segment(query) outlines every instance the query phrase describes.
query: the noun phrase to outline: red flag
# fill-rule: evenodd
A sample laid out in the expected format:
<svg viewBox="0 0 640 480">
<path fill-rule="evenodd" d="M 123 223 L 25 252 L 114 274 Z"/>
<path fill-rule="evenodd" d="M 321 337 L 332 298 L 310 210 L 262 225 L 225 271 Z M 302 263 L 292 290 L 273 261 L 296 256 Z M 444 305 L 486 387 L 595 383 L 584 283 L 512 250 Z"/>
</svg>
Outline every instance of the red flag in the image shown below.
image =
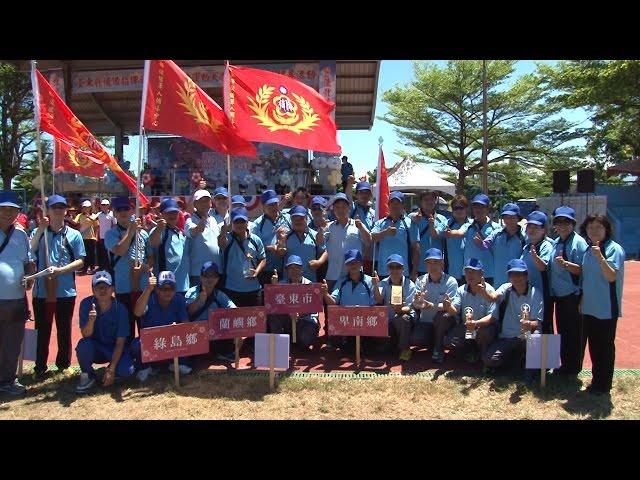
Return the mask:
<svg viewBox="0 0 640 480">
<path fill-rule="evenodd" d="M 101 161 L 84 151 L 80 150 L 72 144 L 63 140 L 55 139 L 55 154 L 56 162 L 55 171 L 61 171 L 73 173 L 96 178 L 102 178 L 104 174 L 104 165 Z"/>
<path fill-rule="evenodd" d="M 136 180 L 123 171 L 115 158 L 108 151 L 91 133 L 69 108 L 54 89 L 35 67 L 32 73 L 32 86 L 34 94 L 34 102 L 36 123 L 40 129 L 59 139 L 66 141 L 78 149 L 86 148 L 94 158 L 104 163 L 127 187 L 133 193 L 140 196 L 141 203 L 145 205 L 149 203 L 148 199 L 137 188 Z"/>
<path fill-rule="evenodd" d="M 377 175 L 375 191 L 377 219 L 386 218 L 389 214 L 389 205 L 388 205 L 390 193 L 388 183 L 387 173 L 385 163 L 382 146 L 380 146 L 377 170 Z"/>
<path fill-rule="evenodd" d="M 312 88 L 294 79 L 280 74 L 252 68 L 228 66 L 225 72 L 224 91 L 225 110 L 238 134 L 250 140 L 274 143 L 293 147 L 330 153 L 341 153 L 341 148 L 336 141 L 336 125 L 330 115 L 336 105 L 332 102 L 328 101 Z"/>
<path fill-rule="evenodd" d="M 152 60 L 146 62 L 145 69 L 146 76 L 143 124 L 144 129 L 175 134 L 188 138 L 219 152 L 231 155 L 256 157 L 256 148 L 252 143 L 237 135 L 220 106 L 199 87 L 172 60 Z"/>
</svg>

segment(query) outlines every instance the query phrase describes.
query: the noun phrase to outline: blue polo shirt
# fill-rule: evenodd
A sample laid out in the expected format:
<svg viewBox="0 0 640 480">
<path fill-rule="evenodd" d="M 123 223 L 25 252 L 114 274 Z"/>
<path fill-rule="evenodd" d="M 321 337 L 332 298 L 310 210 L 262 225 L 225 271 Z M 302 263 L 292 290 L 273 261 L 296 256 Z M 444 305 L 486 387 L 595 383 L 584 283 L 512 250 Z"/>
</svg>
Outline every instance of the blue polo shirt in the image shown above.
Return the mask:
<svg viewBox="0 0 640 480">
<path fill-rule="evenodd" d="M 51 266 L 63 267 L 78 259 L 86 256 L 82 235 L 78 231 L 66 226 L 60 232 L 54 233 L 49 227 L 43 235 L 47 235 L 49 250 L 49 258 Z M 76 296 L 75 279 L 75 272 L 69 272 L 64 274 L 56 276 L 57 283 L 56 298 L 66 298 Z M 38 271 L 47 268 L 46 260 L 45 243 L 44 239 L 41 235 L 36 251 L 33 253 L 37 260 Z M 37 298 L 46 298 L 46 290 L 44 277 L 37 278 L 34 288 L 34 296 Z M 32 233 L 32 239 L 36 234 L 36 229 Z"/>
<path fill-rule="evenodd" d="M 338 221 L 331 222 L 324 234 L 326 251 L 328 252 L 328 263 L 326 279 L 334 281 L 347 274 L 347 270 L 344 264 L 344 256 L 347 250 L 354 249 L 364 253 L 364 243 L 361 239 L 360 234 L 360 230 L 356 227 L 354 219 L 349 219 L 346 225 L 342 226 Z"/>
<path fill-rule="evenodd" d="M 241 242 L 231 233 L 227 233 L 226 238 L 228 243 L 223 252 L 223 273 L 226 273 L 226 281 L 225 288 L 235 292 L 252 292 L 260 289 L 261 286 L 257 278 L 250 279 L 246 279 L 243 274 L 243 269 L 246 256 L 246 253 L 250 253 L 252 257 L 252 262 L 253 268 L 257 267 L 261 260 L 265 258 L 265 250 L 262 240 L 256 234 L 251 234 Z"/>
<path fill-rule="evenodd" d="M 404 275 L 408 277 L 411 273 L 409 267 L 409 263 L 411 260 L 411 249 L 409 245 L 419 241 L 419 231 L 417 225 L 405 216 L 399 218 L 395 225 L 397 229 L 396 234 L 392 236 L 387 236 L 377 243 L 377 270 L 380 275 L 388 275 L 386 260 L 391 254 L 400 254 L 404 260 Z M 371 233 L 379 233 L 393 225 L 393 223 L 389 217 L 387 217 L 376 222 Z"/>
<path fill-rule="evenodd" d="M 113 347 L 118 338 L 127 338 L 130 333 L 129 318 L 128 311 L 124 305 L 113 299 L 111 306 L 108 310 L 104 312 L 100 311 L 100 307 L 94 296 L 90 296 L 83 299 L 80 304 L 79 311 L 79 320 L 80 328 L 84 328 L 87 324 L 89 320 L 89 313 L 92 303 L 95 303 L 97 314 L 94 324 L 94 329 L 91 338 L 103 345 Z"/>
<path fill-rule="evenodd" d="M 625 253 L 621 246 L 612 240 L 608 240 L 601 248 L 603 256 L 612 268 L 616 270 L 616 281 L 609 283 L 605 278 L 598 261 L 593 255 L 590 247 L 584 254 L 582 266 L 582 287 L 583 291 L 582 304 L 582 314 L 590 315 L 599 319 L 613 319 L 622 316 L 622 293 L 623 289 Z"/>
<path fill-rule="evenodd" d="M 365 207 L 356 202 L 354 202 L 351 209 L 350 218 L 355 219 L 357 215 L 369 231 L 371 231 L 376 221 L 376 211 L 374 207 L 368 205 Z"/>
<path fill-rule="evenodd" d="M 409 315 L 413 316 L 416 314 L 412 304 L 416 291 L 416 285 L 407 277 L 403 276 L 401 285 L 402 285 L 403 304 L 410 307 Z M 391 286 L 393 285 L 389 276 L 383 280 L 380 281 L 380 291 L 383 296 L 383 305 L 389 305 L 388 310 L 389 319 L 393 318 L 396 314 L 394 308 L 390 305 L 391 299 Z"/>
<path fill-rule="evenodd" d="M 466 321 L 465 313 L 465 309 L 470 306 L 473 310 L 473 319 L 478 320 L 488 315 L 493 314 L 496 306 L 495 302 L 488 301 L 484 296 L 478 293 L 474 295 L 471 291 L 468 285 L 463 285 L 458 287 L 456 297 L 452 304 L 458 311 L 458 318 L 460 322 Z M 491 294 L 493 294 L 495 290 L 490 284 L 486 284 L 486 291 Z"/>
<path fill-rule="evenodd" d="M 464 273 L 463 269 L 464 265 L 464 254 L 465 238 L 445 238 L 446 252 L 445 251 L 446 259 L 446 272 L 458 280 L 464 277 Z M 448 226 L 453 230 L 464 229 L 466 232 L 466 229 L 471 222 L 470 219 L 463 223 L 459 223 L 453 219 L 448 221 Z"/>
<path fill-rule="evenodd" d="M 5 248 L 0 255 L 0 286 L 0 300 L 16 300 L 24 298 L 25 290 L 21 284 L 21 280 L 25 273 L 25 265 L 33 261 L 28 239 L 27 235 L 23 230 L 13 227 L 13 231 Z M 6 239 L 6 235 L 4 231 L 0 229 L 0 245 L 2 245 Z"/>
<path fill-rule="evenodd" d="M 290 219 L 287 215 L 280 213 L 276 219 L 275 224 L 270 218 L 264 214 L 257 218 L 253 224 L 253 228 L 250 228 L 250 232 L 260 238 L 264 246 L 272 245 L 276 245 L 277 241 L 277 228 L 284 227 L 289 231 L 292 229 Z M 280 275 L 282 274 L 283 258 L 277 254 L 272 252 L 266 252 L 266 262 L 265 269 L 272 272 L 274 269 L 278 271 Z"/>
<path fill-rule="evenodd" d="M 418 266 L 418 272 L 422 274 L 426 273 L 426 266 L 423 260 L 426 255 L 426 251 L 433 247 L 443 251 L 443 242 L 442 237 L 447 225 L 447 219 L 442 215 L 436 213 L 434 216 L 434 227 L 439 237 L 434 239 L 431 235 L 431 231 L 429 227 L 428 215 L 423 215 L 421 222 L 411 222 L 418 227 L 420 243 L 420 263 Z M 410 217 L 412 218 L 417 214 L 411 214 Z"/>
<path fill-rule="evenodd" d="M 177 229 L 174 229 L 167 226 L 161 234 L 161 243 L 156 247 L 152 247 L 155 258 L 154 272 L 157 274 L 161 271 L 165 270 L 173 272 L 176 278 L 176 292 L 186 292 L 189 287 L 189 280 L 190 258 L 189 247 L 185 235 Z M 166 239 L 164 249 L 166 260 L 165 268 L 160 268 L 159 262 L 160 260 L 160 250 L 165 237 Z M 156 227 L 150 231 L 150 236 L 154 234 Z"/>
<path fill-rule="evenodd" d="M 510 235 L 505 226 L 493 232 L 484 240 L 484 244 L 492 253 L 494 262 L 493 281 L 495 285 L 501 285 L 508 282 L 507 265 L 509 261 L 515 258 L 520 258 L 523 252 L 523 249 L 528 240 L 523 227 L 518 224 L 518 229 L 515 235 Z"/>
<path fill-rule="evenodd" d="M 485 277 L 493 278 L 495 273 L 493 254 L 490 250 L 486 250 L 476 245 L 474 241 L 475 234 L 479 232 L 483 240 L 485 239 L 495 231 L 501 229 L 500 225 L 494 222 L 490 221 L 486 223 L 481 227 L 474 219 L 468 225 L 461 227 L 465 230 L 464 257 L 463 263 L 471 258 L 475 258 L 481 261 L 484 267 L 484 271 Z"/>
<path fill-rule="evenodd" d="M 548 267 L 551 258 L 553 247 L 552 242 L 546 237 L 535 245 L 538 256 L 547 264 L 547 270 L 543 271 L 538 270 L 531 255 L 531 245 L 529 242 L 524 248 L 520 258 L 525 261 L 528 269 L 528 282 L 535 287 L 547 298 L 549 294 Z"/>
<path fill-rule="evenodd" d="M 520 320 L 522 315 L 521 310 L 521 306 L 526 303 L 530 306 L 529 320 L 538 320 L 541 324 L 543 320 L 543 293 L 538 289 L 530 284 L 525 294 L 519 295 L 515 289 L 513 289 L 511 283 L 507 283 L 500 286 L 496 291 L 502 298 L 496 303 L 496 307 L 493 312 L 492 317 L 495 321 L 499 321 L 499 308 L 504 299 L 506 290 L 511 288 L 510 298 L 506 308 L 501 330 L 499 332 L 499 338 L 517 338 L 521 333 L 521 329 Z"/>
<path fill-rule="evenodd" d="M 205 230 L 201 233 L 192 233 L 191 229 L 198 226 L 202 219 L 195 210 L 192 216 L 186 222 L 184 232 L 188 242 L 189 258 L 189 275 L 194 276 L 200 276 L 202 265 L 208 261 L 212 261 L 220 266 L 220 252 L 218 244 L 218 237 L 220 234 L 220 228 L 214 216 L 208 215 Z"/>
<path fill-rule="evenodd" d="M 361 272 L 360 280 L 354 282 L 348 277 L 341 279 L 336 283 L 335 288 L 331 295 L 334 300 L 340 305 L 351 306 L 371 306 L 376 304 L 371 277 Z"/>
<path fill-rule="evenodd" d="M 232 308 L 236 308 L 236 306 L 225 293 L 217 289 L 214 291 L 214 299 L 206 310 L 205 310 L 196 318 L 192 321 L 208 320 L 209 316 L 209 312 L 219 309 Z M 193 303 L 197 299 L 201 292 L 201 285 L 193 286 L 186 292 L 185 297 L 186 305 Z"/>
<path fill-rule="evenodd" d="M 118 259 L 114 269 L 115 276 L 114 280 L 116 293 L 130 293 L 132 290 L 131 279 L 130 275 L 132 266 L 135 262 L 136 258 L 136 254 L 135 235 L 129 246 L 128 254 Z M 126 235 L 127 230 L 118 225 L 105 233 L 104 241 L 105 247 L 110 253 L 110 258 L 118 258 L 113 253 L 113 249 Z M 144 264 L 151 248 L 148 242 L 149 234 L 142 229 L 139 233 L 138 258 Z M 148 283 L 148 272 L 140 276 L 140 291 L 144 291 Z"/>
<path fill-rule="evenodd" d="M 287 252 L 284 258 L 284 265 L 291 255 L 297 255 L 303 260 L 303 276 L 314 282 L 316 281 L 316 270 L 311 269 L 308 262 L 312 260 L 319 259 L 326 249 L 325 244 L 317 245 L 315 239 L 317 232 L 309 229 L 303 234 L 302 239 L 296 232 L 292 231 L 287 235 L 286 246 Z"/>
<path fill-rule="evenodd" d="M 585 239 L 575 232 L 572 232 L 564 242 L 559 236 L 553 243 L 551 258 L 548 268 L 549 274 L 551 296 L 562 297 L 569 295 L 580 293 L 580 276 L 572 276 L 568 270 L 564 268 L 555 261 L 556 256 L 561 255 L 565 260 L 578 265 L 582 265 L 584 255 L 589 247 Z"/>
<path fill-rule="evenodd" d="M 456 298 L 458 286 L 456 279 L 448 274 L 444 273 L 438 282 L 433 282 L 427 273 L 417 278 L 416 285 L 416 293 L 419 291 L 426 292 L 425 299 L 430 302 L 435 304 L 434 308 L 426 308 L 420 311 L 419 321 L 425 323 L 432 323 L 434 318 L 439 311 L 437 307 L 442 304 L 445 294 L 448 295 L 453 305 Z"/>
<path fill-rule="evenodd" d="M 187 313 L 185 297 L 180 294 L 176 293 L 169 304 L 166 309 L 161 307 L 156 293 L 152 292 L 150 296 L 144 314 L 140 317 L 141 324 L 141 328 L 145 328 L 163 326 L 169 325 L 173 323 L 180 323 L 189 322 Z"/>
<path fill-rule="evenodd" d="M 312 313 L 310 314 L 299 314 L 299 320 L 307 321 L 315 324 L 319 324 L 319 313 Z M 301 284 L 311 284 L 312 282 L 308 279 L 303 276 L 301 280 Z M 278 284 L 290 284 L 289 280 L 281 279 Z"/>
</svg>

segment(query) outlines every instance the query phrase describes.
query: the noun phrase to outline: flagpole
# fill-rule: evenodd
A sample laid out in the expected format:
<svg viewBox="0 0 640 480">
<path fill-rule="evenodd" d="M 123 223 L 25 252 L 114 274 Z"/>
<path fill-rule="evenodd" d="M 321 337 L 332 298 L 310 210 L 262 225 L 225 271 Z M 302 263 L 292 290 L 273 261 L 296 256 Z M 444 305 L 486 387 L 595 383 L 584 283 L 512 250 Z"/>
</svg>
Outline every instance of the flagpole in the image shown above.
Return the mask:
<svg viewBox="0 0 640 480">
<path fill-rule="evenodd" d="M 52 162 L 52 195 L 55 195 L 55 178 L 56 158 L 57 149 L 56 146 L 56 140 L 54 139 L 53 149 Z"/>
<path fill-rule="evenodd" d="M 149 60 L 145 60 L 143 79 L 143 84 L 139 131 L 138 160 L 136 187 L 138 189 L 140 188 L 143 157 L 143 150 L 145 137 L 144 122 L 144 116 L 146 107 L 147 95 L 147 90 L 149 74 Z M 135 264 L 137 268 L 140 264 L 139 255 L 139 249 L 140 233 L 136 226 L 135 255 Z M 140 215 L 140 195 L 136 193 L 136 220 Z"/>
<path fill-rule="evenodd" d="M 375 203 L 377 220 L 380 218 L 380 192 L 381 170 L 380 157 L 381 159 L 383 139 L 380 135 L 379 140 L 379 155 L 377 164 L 376 175 L 376 189 L 375 187 L 376 194 Z M 376 270 L 376 250 L 377 242 L 373 244 L 372 263 L 372 276 Z"/>
</svg>

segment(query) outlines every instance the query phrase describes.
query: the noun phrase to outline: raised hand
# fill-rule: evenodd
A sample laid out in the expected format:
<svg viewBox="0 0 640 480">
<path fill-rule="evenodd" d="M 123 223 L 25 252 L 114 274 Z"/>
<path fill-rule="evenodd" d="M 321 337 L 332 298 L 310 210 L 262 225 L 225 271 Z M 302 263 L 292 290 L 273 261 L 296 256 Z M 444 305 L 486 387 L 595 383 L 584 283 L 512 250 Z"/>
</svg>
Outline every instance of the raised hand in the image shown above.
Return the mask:
<svg viewBox="0 0 640 480">
<path fill-rule="evenodd" d="M 483 243 L 483 240 L 480 234 L 481 233 L 476 233 L 473 239 L 475 244 L 480 247 Z"/>
<path fill-rule="evenodd" d="M 326 279 L 324 279 L 321 286 L 322 291 L 323 295 L 328 295 L 328 285 Z"/>
<path fill-rule="evenodd" d="M 397 222 L 393 221 L 391 226 L 388 227 L 387 230 L 389 233 L 389 235 L 391 235 L 395 236 L 397 232 L 397 228 L 396 226 Z"/>
<path fill-rule="evenodd" d="M 149 271 L 148 288 L 149 290 L 153 290 L 156 288 L 157 284 L 157 279 L 153 273 L 153 268 L 150 268 Z"/>
<path fill-rule="evenodd" d="M 50 223 L 49 217 L 45 216 L 39 216 L 37 217 L 38 229 L 41 233 L 49 227 Z"/>
<path fill-rule="evenodd" d="M 380 279 L 376 270 L 374 273 L 372 277 L 372 284 L 376 287 L 378 287 L 380 282 Z"/>
<path fill-rule="evenodd" d="M 422 211 L 420 210 L 418 210 L 415 214 L 411 215 L 411 220 L 416 223 L 420 223 L 422 221 L 423 217 Z"/>
<path fill-rule="evenodd" d="M 591 247 L 592 254 L 598 259 L 600 259 L 604 258 L 600 247 L 600 243 L 599 241 L 595 241 L 593 245 Z"/>
<path fill-rule="evenodd" d="M 443 300 L 443 308 L 446 312 L 447 311 L 451 308 L 451 300 L 447 293 L 446 295 L 445 293 Z"/>
<path fill-rule="evenodd" d="M 166 219 L 162 218 L 159 218 L 157 221 L 157 228 L 161 230 L 163 230 L 166 228 L 167 224 Z"/>
<path fill-rule="evenodd" d="M 359 215 L 358 213 L 355 218 L 355 224 L 356 228 L 361 229 L 363 225 Z"/>
<path fill-rule="evenodd" d="M 89 312 L 89 321 L 95 321 L 97 317 L 97 313 L 95 303 L 92 303 L 91 309 Z"/>
<path fill-rule="evenodd" d="M 539 258 L 536 247 L 532 243 L 530 250 L 532 257 L 537 258 Z"/>
<path fill-rule="evenodd" d="M 435 218 L 433 214 L 430 214 L 428 218 L 428 221 L 430 226 L 434 224 L 435 220 Z"/>
<path fill-rule="evenodd" d="M 275 285 L 276 284 L 278 283 L 278 273 L 276 269 L 274 269 L 273 272 L 273 274 L 271 278 L 271 283 Z"/>
</svg>

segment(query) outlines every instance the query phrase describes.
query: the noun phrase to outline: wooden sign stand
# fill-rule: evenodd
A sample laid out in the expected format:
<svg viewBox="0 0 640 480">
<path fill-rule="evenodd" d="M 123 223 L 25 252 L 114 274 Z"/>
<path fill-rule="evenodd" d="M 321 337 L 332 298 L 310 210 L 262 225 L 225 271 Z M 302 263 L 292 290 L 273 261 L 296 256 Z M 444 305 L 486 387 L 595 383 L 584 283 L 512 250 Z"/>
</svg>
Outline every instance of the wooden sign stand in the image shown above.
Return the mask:
<svg viewBox="0 0 640 480">
<path fill-rule="evenodd" d="M 242 338 L 240 337 L 235 337 L 234 341 L 235 343 L 235 366 L 236 370 L 239 369 L 240 352 L 240 348 L 242 340 Z"/>
<path fill-rule="evenodd" d="M 292 320 L 292 343 L 297 343 L 296 326 L 297 328 L 297 318 L 293 317 L 295 318 L 290 319 Z"/>
<path fill-rule="evenodd" d="M 358 334 L 358 336 L 356 336 L 356 365 L 358 368 L 361 362 L 361 357 L 360 353 L 361 347 L 361 338 Z"/>
<path fill-rule="evenodd" d="M 175 386 L 177 389 L 181 387 L 180 386 L 179 372 L 180 374 L 178 357 L 174 357 L 173 361 L 174 369 L 174 374 Z"/>
</svg>

